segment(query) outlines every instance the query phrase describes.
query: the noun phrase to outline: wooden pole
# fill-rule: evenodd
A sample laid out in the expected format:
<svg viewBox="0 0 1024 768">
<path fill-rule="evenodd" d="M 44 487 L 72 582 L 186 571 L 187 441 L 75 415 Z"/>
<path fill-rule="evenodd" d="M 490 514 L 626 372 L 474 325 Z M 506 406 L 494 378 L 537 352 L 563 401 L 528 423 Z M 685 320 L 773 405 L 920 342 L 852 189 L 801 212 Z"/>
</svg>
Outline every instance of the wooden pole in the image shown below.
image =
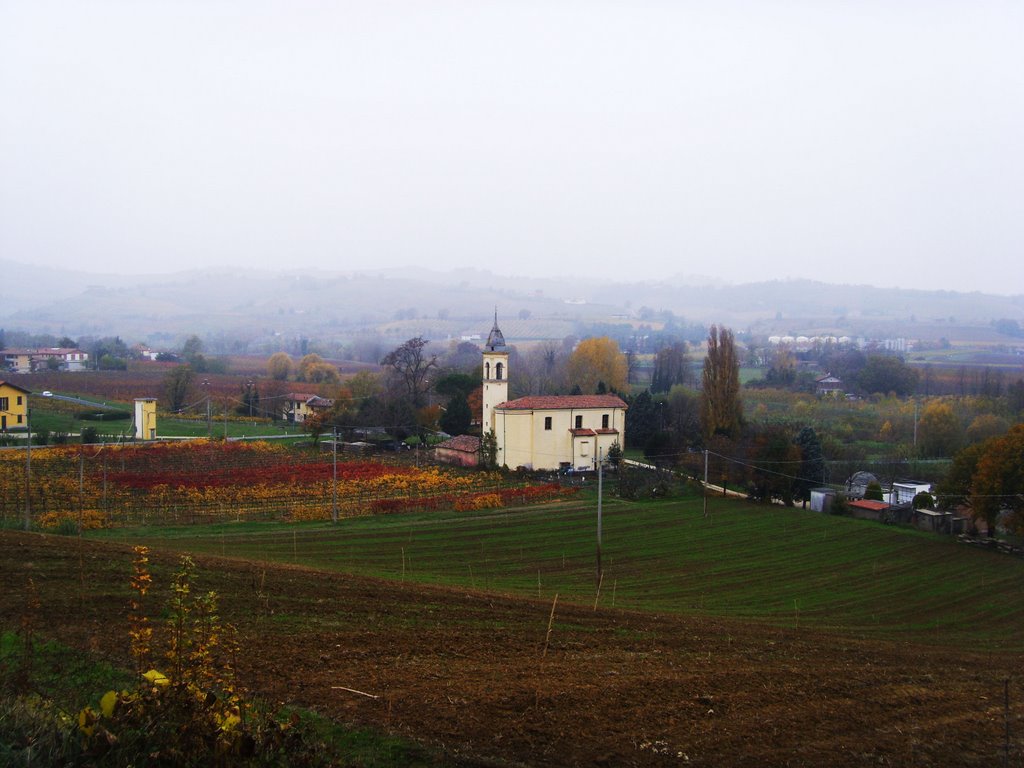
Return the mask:
<svg viewBox="0 0 1024 768">
<path fill-rule="evenodd" d="M 704 473 L 703 496 L 703 515 L 706 519 L 708 515 L 707 499 L 708 475 L 708 450 L 704 449 Z"/>
<path fill-rule="evenodd" d="M 31 408 L 26 406 L 26 418 L 27 434 L 26 457 L 25 492 L 25 512 L 24 527 L 26 531 L 30 531 L 31 519 L 31 503 L 30 499 L 31 487 L 31 448 L 32 440 L 31 417 Z"/>
<path fill-rule="evenodd" d="M 603 479 L 601 454 L 599 448 L 598 465 L 598 491 L 597 514 L 597 535 L 596 558 L 596 579 L 599 590 L 601 581 L 603 577 L 602 558 L 602 505 Z"/>
<path fill-rule="evenodd" d="M 335 426 L 333 430 L 333 463 L 332 500 L 332 521 L 335 525 L 338 521 L 338 507 L 337 484 L 337 427 Z"/>
</svg>

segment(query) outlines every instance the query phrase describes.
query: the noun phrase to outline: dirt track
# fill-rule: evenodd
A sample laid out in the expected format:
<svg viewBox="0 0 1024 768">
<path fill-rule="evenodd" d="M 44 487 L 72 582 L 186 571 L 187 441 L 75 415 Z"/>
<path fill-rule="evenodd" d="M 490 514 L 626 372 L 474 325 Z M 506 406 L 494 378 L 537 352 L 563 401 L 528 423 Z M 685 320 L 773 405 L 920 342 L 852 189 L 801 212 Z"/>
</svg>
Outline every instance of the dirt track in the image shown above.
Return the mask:
<svg viewBox="0 0 1024 768">
<path fill-rule="evenodd" d="M 1002 765 L 1004 745 L 1003 679 L 1024 669 L 1022 655 L 866 641 L 806 630 L 783 630 L 733 622 L 650 615 L 558 604 L 547 657 L 541 657 L 552 603 L 384 582 L 298 568 L 199 558 L 198 588 L 218 590 L 223 619 L 238 625 L 246 652 L 239 671 L 242 682 L 270 700 L 305 705 L 336 719 L 400 733 L 469 763 L 523 765 Z M 76 539 L 0 533 L 0 613 L 6 628 L 24 611 L 26 578 L 31 577 L 41 599 L 39 625 L 64 642 L 124 661 L 127 655 L 125 609 L 131 553 L 126 547 L 86 542 L 81 553 Z M 1010 685 L 1011 766 L 1024 761 L 1024 689 L 1018 676 Z M 174 558 L 156 555 L 154 607 L 163 599 Z"/>
</svg>

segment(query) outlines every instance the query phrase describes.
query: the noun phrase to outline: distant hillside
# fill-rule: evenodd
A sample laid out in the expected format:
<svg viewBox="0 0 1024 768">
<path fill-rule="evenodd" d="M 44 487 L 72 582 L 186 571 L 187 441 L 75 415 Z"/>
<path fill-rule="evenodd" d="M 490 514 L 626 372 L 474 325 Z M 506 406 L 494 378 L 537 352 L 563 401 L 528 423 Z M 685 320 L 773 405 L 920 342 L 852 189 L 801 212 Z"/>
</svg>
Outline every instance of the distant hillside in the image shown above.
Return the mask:
<svg viewBox="0 0 1024 768">
<path fill-rule="evenodd" d="M 7 279 L 0 301 L 0 327 L 75 336 L 117 334 L 129 340 L 173 339 L 190 333 L 236 339 L 243 344 L 276 337 L 342 339 L 369 332 L 400 340 L 419 333 L 437 341 L 487 331 L 497 307 L 506 336 L 511 339 L 562 338 L 595 323 L 628 323 L 658 327 L 658 313 L 667 309 L 686 322 L 719 323 L 765 335 L 825 333 L 955 339 L 963 331 L 1000 338 L 989 326 L 994 319 L 1011 318 L 1024 323 L 1024 297 L 833 285 L 801 280 L 731 285 L 697 283 L 691 278 L 654 282 L 600 282 L 581 277 L 572 281 L 501 276 L 481 270 L 432 271 L 427 269 L 296 273 L 215 269 L 164 275 L 129 276 L 66 271 L 0 261 Z"/>
</svg>

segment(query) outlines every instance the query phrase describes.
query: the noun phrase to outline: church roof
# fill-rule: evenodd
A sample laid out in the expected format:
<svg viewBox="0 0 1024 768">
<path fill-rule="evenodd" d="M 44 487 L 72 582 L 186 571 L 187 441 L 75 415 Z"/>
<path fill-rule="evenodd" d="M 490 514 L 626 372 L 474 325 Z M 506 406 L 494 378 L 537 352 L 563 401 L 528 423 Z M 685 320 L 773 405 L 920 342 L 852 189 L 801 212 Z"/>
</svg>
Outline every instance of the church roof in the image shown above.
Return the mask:
<svg viewBox="0 0 1024 768">
<path fill-rule="evenodd" d="M 497 315 L 495 311 L 494 324 L 490 332 L 485 346 L 491 351 L 497 351 L 498 348 L 503 349 L 506 345 L 503 335 L 497 324 Z"/>
<path fill-rule="evenodd" d="M 616 395 L 570 395 L 568 396 L 529 396 L 504 402 L 496 406 L 496 409 L 511 410 L 554 410 L 600 408 L 627 408 L 626 403 Z"/>
</svg>

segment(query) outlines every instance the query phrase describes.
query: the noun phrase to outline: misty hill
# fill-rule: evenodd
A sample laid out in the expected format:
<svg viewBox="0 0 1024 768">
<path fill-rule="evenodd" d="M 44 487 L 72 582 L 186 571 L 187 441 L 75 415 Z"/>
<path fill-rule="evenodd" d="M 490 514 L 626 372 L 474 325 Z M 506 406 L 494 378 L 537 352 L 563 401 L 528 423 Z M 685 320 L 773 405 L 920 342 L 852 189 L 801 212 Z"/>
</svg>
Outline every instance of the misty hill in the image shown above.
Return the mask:
<svg viewBox="0 0 1024 768">
<path fill-rule="evenodd" d="M 1000 341 L 990 322 L 1005 317 L 1024 322 L 1024 297 L 825 284 L 801 279 L 725 286 L 694 278 L 613 283 L 582 278 L 537 278 L 499 275 L 481 270 L 433 271 L 429 269 L 277 272 L 214 269 L 161 275 L 113 275 L 61 270 L 0 261 L 0 266 L 9 277 L 0 300 L 0 327 L 73 336 L 118 334 L 129 340 L 171 340 L 190 333 L 235 338 L 245 343 L 271 337 L 350 338 L 366 332 L 400 340 L 419 333 L 437 340 L 488 331 L 496 307 L 509 339 L 562 338 L 588 326 L 605 323 L 659 326 L 665 309 L 689 323 L 719 323 L 765 335 L 826 333 L 925 338 L 954 337 L 960 328 Z"/>
</svg>

